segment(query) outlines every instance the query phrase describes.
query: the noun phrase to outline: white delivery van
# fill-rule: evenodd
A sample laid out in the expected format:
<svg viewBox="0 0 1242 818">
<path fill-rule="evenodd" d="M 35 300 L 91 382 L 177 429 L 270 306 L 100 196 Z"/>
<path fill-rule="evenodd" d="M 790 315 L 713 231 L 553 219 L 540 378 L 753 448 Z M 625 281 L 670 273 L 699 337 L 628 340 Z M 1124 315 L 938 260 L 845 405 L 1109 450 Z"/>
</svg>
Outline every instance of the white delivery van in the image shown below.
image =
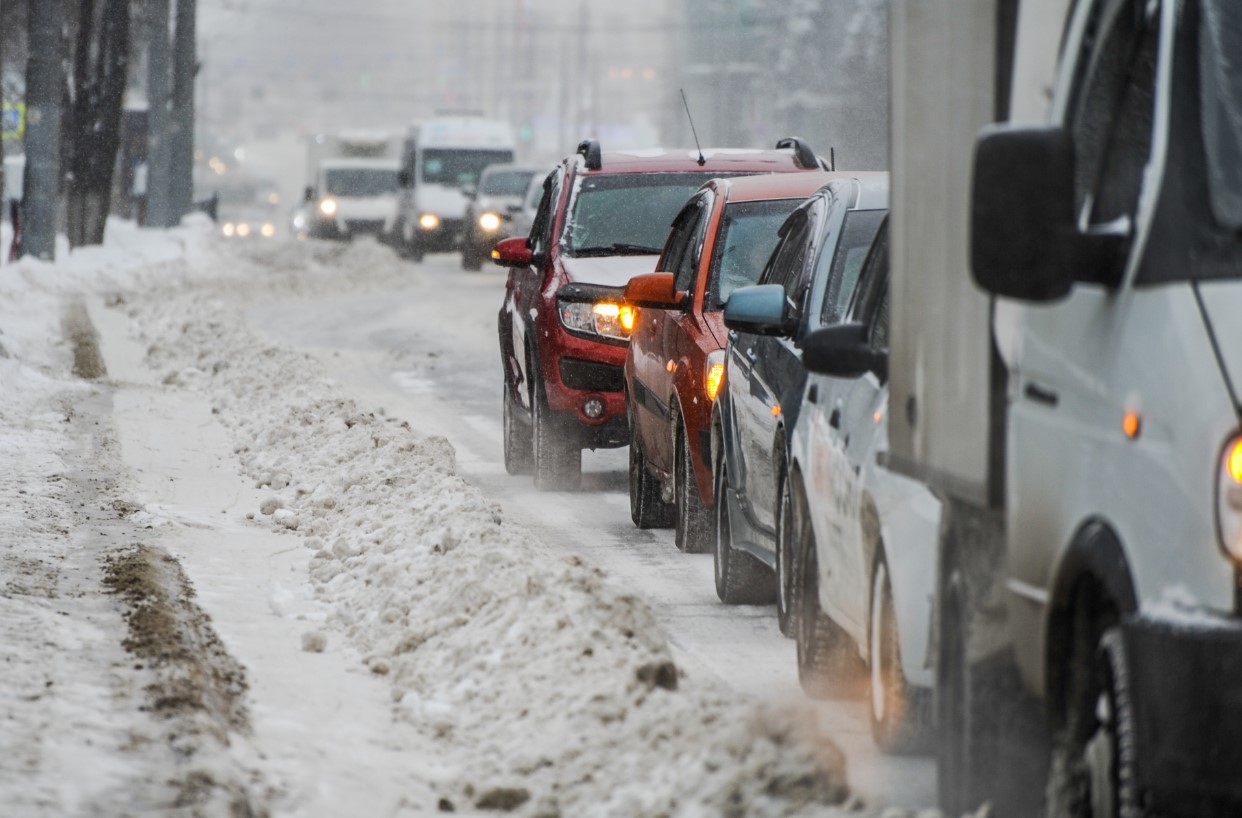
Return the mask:
<svg viewBox="0 0 1242 818">
<path fill-rule="evenodd" d="M 417 260 L 428 253 L 456 250 L 461 244 L 468 200 L 465 191 L 475 187 L 484 168 L 490 165 L 514 162 L 516 144 L 513 130 L 507 122 L 473 116 L 457 116 L 430 120 L 411 126 L 403 146 L 400 176 L 401 190 L 397 207 L 384 228 L 386 238 L 404 254 Z"/>
</svg>

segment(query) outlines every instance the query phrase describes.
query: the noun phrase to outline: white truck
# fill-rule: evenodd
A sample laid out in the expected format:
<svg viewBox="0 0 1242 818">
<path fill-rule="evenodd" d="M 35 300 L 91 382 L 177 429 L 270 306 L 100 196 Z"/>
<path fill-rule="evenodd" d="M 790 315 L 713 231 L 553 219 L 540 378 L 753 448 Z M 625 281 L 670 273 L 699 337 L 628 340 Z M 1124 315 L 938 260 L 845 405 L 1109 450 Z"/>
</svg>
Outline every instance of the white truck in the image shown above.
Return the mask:
<svg viewBox="0 0 1242 818">
<path fill-rule="evenodd" d="M 484 168 L 490 165 L 514 162 L 516 142 L 512 127 L 505 121 L 462 115 L 438 118 L 410 125 L 402 148 L 400 179 L 401 191 L 396 209 L 384 227 L 385 238 L 407 257 L 420 261 L 425 253 L 457 250 L 462 241 L 468 191 L 474 188 Z"/>
<path fill-rule="evenodd" d="M 292 215 L 291 224 L 295 235 L 347 240 L 357 233 L 379 233 L 395 205 L 397 165 L 401 148 L 401 138 L 382 131 L 354 131 L 337 134 L 318 134 L 310 138 L 307 145 L 306 187 L 301 205 Z"/>
<path fill-rule="evenodd" d="M 997 816 L 1242 815 L 1242 593 L 1242 324 L 1230 304 L 1242 308 L 1242 74 L 1242 9 L 1232 0 L 895 0 L 891 4 L 892 163 L 889 466 L 926 482 L 943 500 L 933 628 L 940 800 L 951 815 L 992 800 Z"/>
</svg>

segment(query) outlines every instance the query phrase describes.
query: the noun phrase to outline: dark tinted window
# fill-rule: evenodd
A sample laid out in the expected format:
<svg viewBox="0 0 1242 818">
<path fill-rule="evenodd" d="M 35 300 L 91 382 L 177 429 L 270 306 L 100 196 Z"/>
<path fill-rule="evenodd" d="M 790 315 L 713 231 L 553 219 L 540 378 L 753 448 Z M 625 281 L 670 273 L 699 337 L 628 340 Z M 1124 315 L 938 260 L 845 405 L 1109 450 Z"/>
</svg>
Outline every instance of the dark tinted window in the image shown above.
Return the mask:
<svg viewBox="0 0 1242 818">
<path fill-rule="evenodd" d="M 349 197 L 372 197 L 396 193 L 398 173 L 396 169 L 372 168 L 338 168 L 325 171 L 325 186 L 327 194 Z"/>
<path fill-rule="evenodd" d="M 422 151 L 422 182 L 460 188 L 467 185 L 475 184 L 483 170 L 489 165 L 511 163 L 514 158 L 512 151 L 435 148 L 427 148 Z"/>
<path fill-rule="evenodd" d="M 821 323 L 825 325 L 841 321 L 853 295 L 862 267 L 886 213 L 881 210 L 847 212 L 836 247 L 823 247 L 817 261 L 818 275 L 822 275 L 824 267 L 831 261 L 831 267 L 820 315 Z"/>
<path fill-rule="evenodd" d="M 520 197 L 524 195 L 534 174 L 532 171 L 495 171 L 486 173 L 482 178 L 480 183 L 479 192 L 487 195 Z"/>
<path fill-rule="evenodd" d="M 1199 42 L 1200 106 L 1204 144 L 1208 167 L 1207 179 L 1213 216 L 1221 226 L 1234 231 L 1242 230 L 1242 14 L 1238 13 L 1237 0 L 1203 0 L 1200 11 Z"/>
<path fill-rule="evenodd" d="M 802 199 L 787 199 L 770 201 L 733 203 L 726 206 L 717 235 L 709 282 L 709 294 L 703 307 L 708 310 L 721 310 L 734 289 L 756 283 L 778 240 L 778 227 Z"/>
</svg>

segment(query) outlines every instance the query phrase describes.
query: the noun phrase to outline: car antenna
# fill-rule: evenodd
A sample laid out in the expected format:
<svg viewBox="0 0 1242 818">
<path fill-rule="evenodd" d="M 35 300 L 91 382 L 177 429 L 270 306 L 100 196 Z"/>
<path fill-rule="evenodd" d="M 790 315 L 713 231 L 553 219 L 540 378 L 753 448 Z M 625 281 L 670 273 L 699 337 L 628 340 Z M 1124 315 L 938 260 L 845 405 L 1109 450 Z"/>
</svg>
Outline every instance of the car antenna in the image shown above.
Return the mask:
<svg viewBox="0 0 1242 818">
<path fill-rule="evenodd" d="M 679 89 L 696 144 L 699 155 L 696 163 L 700 166 L 705 165 L 707 161 L 703 153 L 692 118 L 684 89 Z"/>
</svg>

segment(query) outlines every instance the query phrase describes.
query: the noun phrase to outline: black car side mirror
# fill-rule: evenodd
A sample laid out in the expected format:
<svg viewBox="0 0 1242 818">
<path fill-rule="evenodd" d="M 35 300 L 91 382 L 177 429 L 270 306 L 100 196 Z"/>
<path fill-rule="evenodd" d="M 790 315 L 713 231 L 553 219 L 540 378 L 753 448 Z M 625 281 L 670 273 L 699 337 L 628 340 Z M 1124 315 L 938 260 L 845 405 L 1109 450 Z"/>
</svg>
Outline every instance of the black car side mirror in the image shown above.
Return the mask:
<svg viewBox="0 0 1242 818">
<path fill-rule="evenodd" d="M 808 334 L 802 341 L 802 362 L 810 372 L 841 378 L 858 378 L 870 371 L 882 382 L 887 381 L 888 372 L 888 357 L 886 352 L 875 349 L 868 342 L 866 325 L 859 323 L 845 323 L 818 329 Z"/>
</svg>

